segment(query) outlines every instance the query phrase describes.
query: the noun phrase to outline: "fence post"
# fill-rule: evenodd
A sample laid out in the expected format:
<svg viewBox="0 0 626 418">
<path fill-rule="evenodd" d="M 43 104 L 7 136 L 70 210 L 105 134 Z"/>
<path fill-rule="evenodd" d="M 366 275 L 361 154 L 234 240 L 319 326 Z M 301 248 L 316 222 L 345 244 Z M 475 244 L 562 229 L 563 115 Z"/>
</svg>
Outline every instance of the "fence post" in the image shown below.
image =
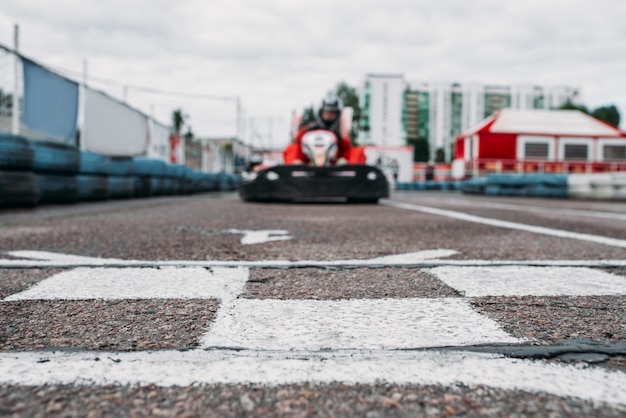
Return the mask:
<svg viewBox="0 0 626 418">
<path fill-rule="evenodd" d="M 12 101 L 12 120 L 11 131 L 14 135 L 18 135 L 20 131 L 20 119 L 19 96 L 19 58 L 18 53 L 19 27 L 16 23 L 14 26 L 14 49 L 13 55 L 14 63 L 14 81 Z"/>
</svg>

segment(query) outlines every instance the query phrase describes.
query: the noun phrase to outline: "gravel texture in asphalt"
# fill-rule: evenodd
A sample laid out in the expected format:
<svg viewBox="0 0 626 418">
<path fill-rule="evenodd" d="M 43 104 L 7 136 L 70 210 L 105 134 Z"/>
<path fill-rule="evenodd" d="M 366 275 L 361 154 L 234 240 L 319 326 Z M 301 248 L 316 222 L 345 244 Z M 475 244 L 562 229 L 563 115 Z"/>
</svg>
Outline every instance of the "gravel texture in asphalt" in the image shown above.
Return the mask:
<svg viewBox="0 0 626 418">
<path fill-rule="evenodd" d="M 470 388 L 462 385 L 450 388 L 431 386 L 372 385 L 320 384 L 309 383 L 272 387 L 233 385 L 178 387 L 161 388 L 153 386 L 95 387 L 73 386 L 16 387 L 8 385 L 0 385 L 0 415 L 10 417 L 157 417 L 178 417 L 182 418 L 211 417 L 364 417 L 370 418 L 427 416 L 432 417 L 522 417 L 531 416 L 554 417 L 620 417 L 626 415 L 626 408 L 618 405 L 599 405 L 587 401 L 523 392 L 511 392 L 480 386 Z"/>
<path fill-rule="evenodd" d="M 458 292 L 443 283 L 429 274 L 416 269 L 394 268 L 325 269 L 306 268 L 302 269 L 253 269 L 242 297 L 258 299 L 316 299 L 325 300 L 348 299 L 398 298 L 414 298 L 459 297 Z"/>
<path fill-rule="evenodd" d="M 217 311 L 219 304 L 216 300 L 88 300 L 84 301 L 48 300 L 32 300 L 0 303 L 0 350 L 15 350 L 61 348 L 125 351 L 183 348 L 197 345 L 198 339 L 209 327 Z"/>
</svg>

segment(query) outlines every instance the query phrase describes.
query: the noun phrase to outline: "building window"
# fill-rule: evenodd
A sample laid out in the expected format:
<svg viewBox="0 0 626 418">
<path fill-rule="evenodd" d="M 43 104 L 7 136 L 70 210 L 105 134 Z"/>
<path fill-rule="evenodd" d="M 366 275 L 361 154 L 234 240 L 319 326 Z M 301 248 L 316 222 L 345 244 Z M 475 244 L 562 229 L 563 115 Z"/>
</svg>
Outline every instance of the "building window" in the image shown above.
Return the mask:
<svg viewBox="0 0 626 418">
<path fill-rule="evenodd" d="M 526 142 L 524 145 L 524 154 L 525 158 L 532 159 L 549 159 L 549 144 L 544 142 Z"/>
<path fill-rule="evenodd" d="M 605 161 L 626 161 L 626 145 L 605 145 L 603 149 L 603 155 Z"/>
<path fill-rule="evenodd" d="M 565 160 L 588 160 L 588 144 L 564 144 L 564 153 L 563 155 Z"/>
</svg>

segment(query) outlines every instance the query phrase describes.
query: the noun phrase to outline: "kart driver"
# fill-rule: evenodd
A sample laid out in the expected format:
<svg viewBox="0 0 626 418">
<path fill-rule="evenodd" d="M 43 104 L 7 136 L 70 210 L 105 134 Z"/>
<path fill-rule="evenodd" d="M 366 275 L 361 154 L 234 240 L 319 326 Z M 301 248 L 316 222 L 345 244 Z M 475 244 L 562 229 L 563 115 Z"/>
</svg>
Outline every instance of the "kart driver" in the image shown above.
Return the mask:
<svg viewBox="0 0 626 418">
<path fill-rule="evenodd" d="M 283 157 L 286 164 L 306 164 L 309 162 L 307 156 L 302 152 L 301 141 L 304 134 L 310 131 L 322 129 L 332 131 L 338 139 L 338 152 L 336 165 L 340 165 L 349 163 L 358 164 L 364 164 L 366 160 L 363 149 L 359 147 L 353 147 L 349 137 L 342 137 L 340 130 L 340 126 L 341 112 L 343 108 L 342 100 L 336 95 L 331 93 L 326 96 L 322 101 L 319 111 L 315 115 L 315 120 L 301 127 L 294 140 L 283 152 Z"/>
</svg>

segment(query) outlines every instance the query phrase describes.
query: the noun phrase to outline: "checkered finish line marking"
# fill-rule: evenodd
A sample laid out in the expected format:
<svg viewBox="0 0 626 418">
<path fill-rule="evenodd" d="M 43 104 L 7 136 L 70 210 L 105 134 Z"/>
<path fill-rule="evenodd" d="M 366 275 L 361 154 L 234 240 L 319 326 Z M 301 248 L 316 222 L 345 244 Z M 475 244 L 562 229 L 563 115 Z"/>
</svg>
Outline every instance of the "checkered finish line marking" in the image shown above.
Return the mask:
<svg viewBox="0 0 626 418">
<path fill-rule="evenodd" d="M 168 267 L 136 268 L 130 263 L 124 268 L 106 266 L 111 260 L 100 259 L 99 267 L 73 269 L 56 274 L 24 291 L 7 297 L 4 301 L 43 300 L 174 298 L 218 298 L 221 303 L 215 322 L 200 340 L 201 348 L 188 351 L 114 352 L 54 351 L 5 352 L 0 354 L 0 382 L 10 384 L 154 384 L 163 386 L 205 383 L 257 383 L 273 385 L 310 381 L 319 382 L 373 383 L 380 381 L 402 384 L 480 384 L 507 389 L 524 390 L 626 404 L 626 373 L 509 358 L 495 354 L 446 351 L 419 351 L 431 347 L 460 347 L 479 344 L 521 343 L 525 341 L 507 334 L 495 322 L 473 310 L 468 302 L 475 296 L 546 295 L 626 295 L 625 277 L 590 268 L 517 266 L 486 266 L 474 267 L 440 266 L 426 270 L 461 293 L 465 297 L 432 299 L 424 298 L 325 300 L 265 300 L 239 298 L 250 275 L 247 267 Z M 399 255 L 374 259 L 376 266 L 394 267 L 438 254 L 448 254 L 447 249 L 430 252 Z M 41 259 L 66 259 L 74 256 L 45 253 L 27 253 Z M 331 262 L 320 262 L 322 266 L 334 266 Z M 373 260 L 360 260 L 366 266 Z"/>
</svg>

